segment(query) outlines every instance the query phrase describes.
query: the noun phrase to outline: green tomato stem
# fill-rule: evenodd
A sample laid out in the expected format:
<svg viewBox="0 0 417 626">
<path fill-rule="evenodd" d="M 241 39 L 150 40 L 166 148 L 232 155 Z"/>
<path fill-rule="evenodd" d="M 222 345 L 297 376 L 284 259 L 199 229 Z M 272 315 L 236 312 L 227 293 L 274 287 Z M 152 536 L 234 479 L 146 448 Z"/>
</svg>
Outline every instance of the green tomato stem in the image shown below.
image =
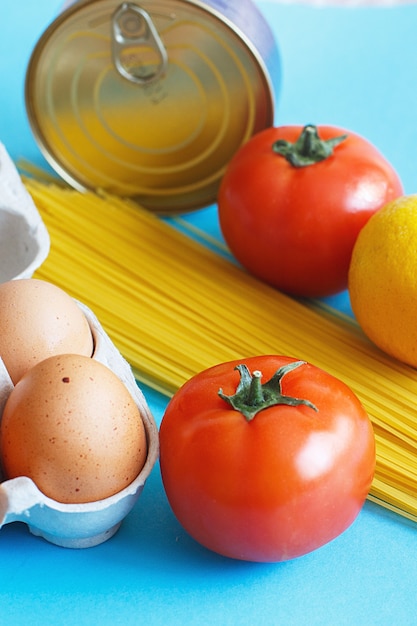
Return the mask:
<svg viewBox="0 0 417 626">
<path fill-rule="evenodd" d="M 237 388 L 235 394 L 229 395 L 224 394 L 221 388 L 217 394 L 237 411 L 241 413 L 245 417 L 247 421 L 251 421 L 255 416 L 260 411 L 273 406 L 282 405 L 296 406 L 301 405 L 305 405 L 317 412 L 318 410 L 316 406 L 308 400 L 287 396 L 282 394 L 282 379 L 287 373 L 304 364 L 304 361 L 295 361 L 279 368 L 268 382 L 261 384 L 262 374 L 258 369 L 251 375 L 246 365 L 244 364 L 237 365 L 235 369 L 239 370 L 240 380 Z"/>
<path fill-rule="evenodd" d="M 249 384 L 249 391 L 248 404 L 255 407 L 262 405 L 265 401 L 261 382 L 262 378 L 262 374 L 258 369 L 252 373 L 252 378 Z"/>
<path fill-rule="evenodd" d="M 275 141 L 272 147 L 273 152 L 284 157 L 293 167 L 305 167 L 319 162 L 324 160 L 333 154 L 333 149 L 347 138 L 346 134 L 326 140 L 320 140 L 317 128 L 315 125 L 310 124 L 305 126 L 296 142 L 292 143 L 282 139 Z"/>
</svg>

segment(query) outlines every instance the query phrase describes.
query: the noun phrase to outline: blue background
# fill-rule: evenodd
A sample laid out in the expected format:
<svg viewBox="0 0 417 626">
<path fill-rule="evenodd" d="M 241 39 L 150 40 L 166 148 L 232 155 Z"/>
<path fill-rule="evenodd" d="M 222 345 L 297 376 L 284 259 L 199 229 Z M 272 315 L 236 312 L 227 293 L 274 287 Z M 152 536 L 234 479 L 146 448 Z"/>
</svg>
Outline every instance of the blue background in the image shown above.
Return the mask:
<svg viewBox="0 0 417 626">
<path fill-rule="evenodd" d="M 137 504 L 113 539 L 95 548 L 77 551 L 58 548 L 30 535 L 23 524 L 6 525 L 0 532 L 0 624 L 71 624 L 105 624 L 234 625 L 386 625 L 411 626 L 417 623 L 417 526 L 368 502 L 354 524 L 338 539 L 309 555 L 287 563 L 268 565 L 235 562 L 216 555 L 199 546 L 181 529 L 170 511 L 156 466 Z M 415 40 L 417 21 L 417 4 L 395 8 L 316 8 L 292 4 L 278 4 L 258 2 L 278 38 L 283 64 L 283 85 L 277 109 L 277 123 L 330 123 L 354 130 L 371 140 L 397 168 L 408 194 L 417 191 L 417 56 Z M 24 158 L 42 166 L 46 166 L 31 134 L 24 110 L 23 85 L 28 57 L 38 37 L 59 10 L 61 3 L 54 0 L 24 0 L 9 4 L 2 0 L 0 50 L 0 138 L 14 159 Z M 218 236 L 215 206 L 186 218 Z M 145 388 L 145 394 L 159 424 L 167 400 Z M 349 309 L 346 293 L 335 299 L 340 308 Z"/>
</svg>

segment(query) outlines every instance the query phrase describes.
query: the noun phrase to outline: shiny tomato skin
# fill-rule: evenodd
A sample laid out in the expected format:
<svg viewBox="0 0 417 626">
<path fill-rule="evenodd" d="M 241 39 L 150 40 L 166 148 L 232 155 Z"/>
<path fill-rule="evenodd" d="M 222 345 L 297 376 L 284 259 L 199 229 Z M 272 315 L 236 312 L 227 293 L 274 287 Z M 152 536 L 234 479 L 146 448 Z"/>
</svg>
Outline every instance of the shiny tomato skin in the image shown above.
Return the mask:
<svg viewBox="0 0 417 626">
<path fill-rule="evenodd" d="M 250 422 L 218 396 L 219 387 L 228 395 L 234 393 L 240 379 L 235 367 L 241 360 L 215 366 L 196 375 L 181 387 L 168 404 L 160 429 L 160 464 L 164 488 L 173 511 L 180 523 L 193 538 L 210 550 L 231 558 L 259 562 L 278 562 L 301 556 L 318 548 L 341 534 L 356 519 L 370 489 L 375 467 L 375 442 L 371 423 L 360 401 L 344 383 L 311 364 L 304 364 L 284 376 L 282 383 L 282 393 L 310 400 L 318 408 L 318 412 L 307 406 L 276 406 L 261 410 Z M 289 357 L 275 356 L 250 357 L 243 361 L 251 371 L 261 370 L 264 382 L 269 379 L 279 367 L 295 360 Z"/>
<path fill-rule="evenodd" d="M 393 167 L 371 143 L 355 133 L 331 126 L 318 126 L 319 138 L 325 140 L 347 134 L 347 138 L 334 148 L 333 154 L 324 160 L 305 167 L 295 168 L 284 157 L 273 152 L 271 145 L 280 138 L 295 143 L 302 130 L 302 126 L 282 126 L 268 128 L 258 133 L 239 149 L 230 162 L 221 183 L 218 196 L 219 223 L 225 240 L 236 259 L 252 274 L 283 291 L 296 296 L 319 297 L 331 295 L 346 289 L 349 264 L 353 247 L 359 232 L 374 212 L 403 193 L 402 183 Z"/>
</svg>

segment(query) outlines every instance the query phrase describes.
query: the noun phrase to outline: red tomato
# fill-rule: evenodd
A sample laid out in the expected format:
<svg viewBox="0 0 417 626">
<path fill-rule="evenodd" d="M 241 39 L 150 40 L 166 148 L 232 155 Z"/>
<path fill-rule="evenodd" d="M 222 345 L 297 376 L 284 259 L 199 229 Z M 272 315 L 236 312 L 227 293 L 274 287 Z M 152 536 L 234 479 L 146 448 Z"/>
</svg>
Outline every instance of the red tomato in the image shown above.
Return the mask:
<svg viewBox="0 0 417 626">
<path fill-rule="evenodd" d="M 317 127 L 310 125 L 303 128 L 299 126 L 286 126 L 266 129 L 253 137 L 234 155 L 226 171 L 219 190 L 218 203 L 220 225 L 226 242 L 237 260 L 251 273 L 281 290 L 297 296 L 319 297 L 333 294 L 346 289 L 349 264 L 353 247 L 359 232 L 371 215 L 389 201 L 403 194 L 401 181 L 391 165 L 369 142 L 354 133 L 327 126 Z M 286 160 L 297 161 L 297 166 Z"/>
<path fill-rule="evenodd" d="M 229 362 L 215 366 L 198 374 L 183 385 L 172 398 L 163 417 L 160 430 L 160 464 L 164 487 L 174 513 L 187 532 L 204 546 L 220 554 L 237 559 L 262 562 L 275 562 L 295 558 L 316 549 L 342 533 L 356 518 L 366 498 L 373 478 L 375 463 L 375 443 L 371 422 L 357 397 L 344 383 L 317 367 L 282 356 L 251 357 L 242 362 Z M 248 417 L 228 403 L 241 404 L 248 410 Z M 258 372 L 262 373 L 264 406 L 259 396 L 260 380 Z M 253 416 L 254 406 L 262 409 Z"/>
</svg>

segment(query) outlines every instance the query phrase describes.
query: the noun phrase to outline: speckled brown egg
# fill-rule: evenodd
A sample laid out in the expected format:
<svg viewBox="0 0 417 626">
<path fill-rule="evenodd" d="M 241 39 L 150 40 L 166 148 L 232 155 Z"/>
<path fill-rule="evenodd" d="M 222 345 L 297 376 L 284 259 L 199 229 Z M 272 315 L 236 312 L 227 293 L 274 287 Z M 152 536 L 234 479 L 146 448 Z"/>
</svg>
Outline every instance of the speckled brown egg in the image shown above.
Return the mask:
<svg viewBox="0 0 417 626">
<path fill-rule="evenodd" d="M 91 357 L 93 350 L 93 337 L 87 320 L 83 312 L 77 304 L 65 291 L 53 284 L 42 280 L 30 278 L 14 280 L 0 284 L 0 355 L 14 384 L 19 380 L 28 369 L 40 361 L 55 354 L 71 352 Z"/>
<path fill-rule="evenodd" d="M 96 360 L 80 355 L 67 354 L 50 357 L 31 368 L 20 380 L 11 393 L 6 403 L 0 428 L 0 451 L 4 472 L 7 478 L 29 476 L 44 494 L 61 503 L 79 503 L 92 502 L 111 496 L 126 487 L 137 477 L 145 462 L 147 454 L 146 434 L 140 412 L 129 390 L 109 368 Z"/>
</svg>

